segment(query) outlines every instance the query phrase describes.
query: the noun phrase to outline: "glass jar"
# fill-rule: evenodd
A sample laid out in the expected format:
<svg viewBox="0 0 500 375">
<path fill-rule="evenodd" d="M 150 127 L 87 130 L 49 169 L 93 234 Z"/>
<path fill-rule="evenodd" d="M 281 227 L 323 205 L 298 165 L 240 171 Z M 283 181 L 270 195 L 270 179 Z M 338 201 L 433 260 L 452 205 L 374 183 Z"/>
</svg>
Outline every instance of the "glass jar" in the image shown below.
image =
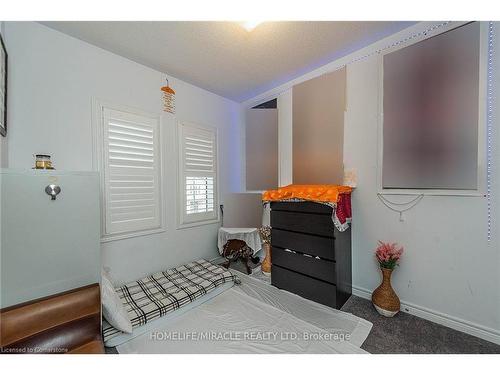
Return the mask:
<svg viewBox="0 0 500 375">
<path fill-rule="evenodd" d="M 52 166 L 51 160 L 51 156 L 49 155 L 48 155 L 39 154 L 35 155 L 35 169 L 54 169 Z"/>
</svg>

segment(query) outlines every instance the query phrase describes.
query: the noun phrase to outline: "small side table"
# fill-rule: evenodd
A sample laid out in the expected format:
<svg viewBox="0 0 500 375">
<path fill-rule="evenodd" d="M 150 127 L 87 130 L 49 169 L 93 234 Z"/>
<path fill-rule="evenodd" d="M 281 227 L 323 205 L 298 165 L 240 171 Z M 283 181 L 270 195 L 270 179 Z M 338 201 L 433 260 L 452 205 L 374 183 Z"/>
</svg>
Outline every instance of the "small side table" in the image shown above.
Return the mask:
<svg viewBox="0 0 500 375">
<path fill-rule="evenodd" d="M 228 240 L 237 239 L 245 241 L 247 245 L 253 250 L 253 257 L 262 249 L 262 244 L 258 228 L 230 228 L 220 227 L 218 233 L 218 249 L 220 254 L 222 255 L 224 246 Z"/>
</svg>

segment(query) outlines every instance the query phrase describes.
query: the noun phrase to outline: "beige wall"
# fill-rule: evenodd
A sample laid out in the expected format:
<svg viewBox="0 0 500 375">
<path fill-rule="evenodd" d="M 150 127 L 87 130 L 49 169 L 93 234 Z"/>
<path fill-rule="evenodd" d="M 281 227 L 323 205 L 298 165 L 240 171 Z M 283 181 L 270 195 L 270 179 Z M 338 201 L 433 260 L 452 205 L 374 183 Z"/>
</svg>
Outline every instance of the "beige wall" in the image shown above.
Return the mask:
<svg viewBox="0 0 500 375">
<path fill-rule="evenodd" d="M 224 227 L 235 228 L 260 227 L 262 225 L 263 215 L 262 197 L 260 193 L 232 193 L 224 195 L 222 202 L 224 206 L 223 225 Z"/>
<path fill-rule="evenodd" d="M 343 150 L 346 70 L 344 68 L 304 82 L 293 87 L 293 184 L 341 184 L 343 179 Z"/>
</svg>

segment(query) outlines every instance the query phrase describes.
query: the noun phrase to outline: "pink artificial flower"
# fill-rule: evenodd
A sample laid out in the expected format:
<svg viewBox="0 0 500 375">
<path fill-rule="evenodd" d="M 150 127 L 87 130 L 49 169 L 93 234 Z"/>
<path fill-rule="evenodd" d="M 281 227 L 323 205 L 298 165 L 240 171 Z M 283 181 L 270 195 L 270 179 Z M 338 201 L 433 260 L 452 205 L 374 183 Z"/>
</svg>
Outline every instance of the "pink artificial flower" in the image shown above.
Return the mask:
<svg viewBox="0 0 500 375">
<path fill-rule="evenodd" d="M 376 250 L 375 254 L 378 261 L 381 267 L 393 269 L 397 264 L 402 255 L 403 251 L 403 247 L 398 247 L 397 243 L 385 243 L 379 240 L 379 245 Z"/>
</svg>

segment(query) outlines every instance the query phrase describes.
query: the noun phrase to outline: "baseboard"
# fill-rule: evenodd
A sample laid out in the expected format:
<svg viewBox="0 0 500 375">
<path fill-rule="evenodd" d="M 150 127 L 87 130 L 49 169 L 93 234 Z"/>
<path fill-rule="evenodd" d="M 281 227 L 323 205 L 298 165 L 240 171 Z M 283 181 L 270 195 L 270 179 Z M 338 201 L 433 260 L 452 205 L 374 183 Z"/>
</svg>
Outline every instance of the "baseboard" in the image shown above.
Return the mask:
<svg viewBox="0 0 500 375">
<path fill-rule="evenodd" d="M 401 301 L 401 311 L 408 313 L 413 315 L 442 325 L 480 338 L 494 343 L 500 345 L 500 331 L 486 327 L 461 319 L 423 307 L 403 301 Z M 358 287 L 352 286 L 352 293 L 357 296 L 366 299 L 371 300 L 371 291 Z"/>
</svg>

